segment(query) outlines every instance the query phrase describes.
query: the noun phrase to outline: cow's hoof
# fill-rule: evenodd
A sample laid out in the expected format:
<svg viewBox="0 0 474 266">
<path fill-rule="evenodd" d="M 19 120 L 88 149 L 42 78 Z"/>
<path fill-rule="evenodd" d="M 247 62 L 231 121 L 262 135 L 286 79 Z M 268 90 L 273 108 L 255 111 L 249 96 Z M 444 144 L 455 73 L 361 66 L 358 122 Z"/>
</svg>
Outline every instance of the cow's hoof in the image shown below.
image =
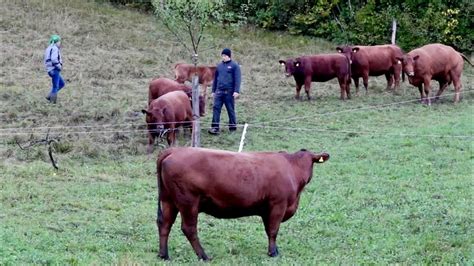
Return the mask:
<svg viewBox="0 0 474 266">
<path fill-rule="evenodd" d="M 211 261 L 212 258 L 210 258 L 205 254 L 199 256 L 199 260 L 201 260 L 207 262 Z"/>
<path fill-rule="evenodd" d="M 163 260 L 170 260 L 170 258 L 168 254 L 163 254 L 165 255 L 159 254 L 159 257 Z"/>
<path fill-rule="evenodd" d="M 271 257 L 277 257 L 279 254 L 278 248 L 276 246 L 274 249 L 268 252 L 268 255 Z"/>
</svg>

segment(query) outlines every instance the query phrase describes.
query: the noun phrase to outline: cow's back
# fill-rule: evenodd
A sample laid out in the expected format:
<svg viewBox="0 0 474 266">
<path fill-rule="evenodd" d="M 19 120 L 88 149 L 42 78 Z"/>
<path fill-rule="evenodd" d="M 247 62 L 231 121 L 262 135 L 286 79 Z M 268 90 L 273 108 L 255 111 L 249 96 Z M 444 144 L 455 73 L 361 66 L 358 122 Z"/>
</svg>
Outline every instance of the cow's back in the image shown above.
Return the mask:
<svg viewBox="0 0 474 266">
<path fill-rule="evenodd" d="M 397 57 L 403 57 L 403 52 L 399 47 L 395 45 L 377 45 L 373 46 L 357 46 L 360 50 L 354 55 L 353 63 L 355 66 L 359 65 L 363 67 L 367 67 L 370 75 L 374 75 L 375 76 L 384 74 L 388 72 L 392 69 L 394 65 L 399 64 Z"/>
<path fill-rule="evenodd" d="M 155 100 L 160 108 L 166 108 L 165 117 L 165 122 L 172 122 L 187 121 L 192 120 L 192 110 L 189 98 L 185 92 L 181 91 L 172 91 L 161 96 Z"/>
<path fill-rule="evenodd" d="M 431 75 L 435 76 L 439 74 L 447 74 L 450 70 L 455 69 L 462 69 L 464 63 L 462 58 L 457 51 L 452 48 L 452 47 L 441 44 L 429 44 L 411 51 L 409 54 L 413 56 L 418 55 L 421 57 L 417 60 L 417 64 L 423 62 L 427 62 L 422 66 L 428 69 L 429 67 Z M 428 59 L 422 58 L 424 57 L 428 57 Z M 425 60 L 420 62 L 420 59 Z"/>
<path fill-rule="evenodd" d="M 333 53 L 335 54 L 326 54 L 307 56 L 302 57 L 302 63 L 304 70 L 305 76 L 310 75 L 312 76 L 312 81 L 324 82 L 337 77 L 347 75 L 349 74 L 349 62 L 347 58 L 343 55 Z"/>
<path fill-rule="evenodd" d="M 173 80 L 166 78 L 157 78 L 159 79 L 154 79 L 149 85 L 149 90 L 148 99 L 150 104 L 152 100 L 153 100 L 158 98 L 163 95 L 173 91 L 179 91 L 190 92 L 191 88 L 185 84 L 181 84 Z"/>
<path fill-rule="evenodd" d="M 219 213 L 233 212 L 237 215 L 252 215 L 251 212 L 270 197 L 286 197 L 289 189 L 296 194 L 296 186 L 289 177 L 292 173 L 287 161 L 283 156 L 276 153 L 237 153 L 197 148 L 173 148 L 170 154 L 161 164 L 163 189 L 167 190 L 167 195 L 173 195 L 173 201 L 180 201 L 179 195 L 184 195 L 188 193 L 199 196 L 204 206 L 202 211 L 206 212 L 206 203 L 208 213 L 219 209 Z M 247 207 L 250 213 L 242 214 Z M 219 217 L 218 212 L 209 214 Z"/>
</svg>

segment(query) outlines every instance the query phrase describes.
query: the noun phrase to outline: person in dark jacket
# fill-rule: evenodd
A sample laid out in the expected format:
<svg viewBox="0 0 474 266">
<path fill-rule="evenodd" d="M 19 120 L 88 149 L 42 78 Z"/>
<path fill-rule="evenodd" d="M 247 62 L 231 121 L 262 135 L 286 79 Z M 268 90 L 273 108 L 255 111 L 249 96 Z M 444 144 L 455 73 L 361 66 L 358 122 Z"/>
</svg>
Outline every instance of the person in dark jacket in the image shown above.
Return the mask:
<svg viewBox="0 0 474 266">
<path fill-rule="evenodd" d="M 61 39 L 59 35 L 52 35 L 50 39 L 49 44 L 44 53 L 44 62 L 45 68 L 48 74 L 52 80 L 52 87 L 50 92 L 46 99 L 52 103 L 56 103 L 57 97 L 57 93 L 64 87 L 65 83 L 60 73 L 62 69 L 62 60 L 60 51 L 61 43 Z"/>
<path fill-rule="evenodd" d="M 207 131 L 211 134 L 215 135 L 219 134 L 220 117 L 222 106 L 225 105 L 229 118 L 229 129 L 231 132 L 236 130 L 237 121 L 235 111 L 235 107 L 234 103 L 235 99 L 239 97 L 241 80 L 241 73 L 239 65 L 231 59 L 231 50 L 228 48 L 224 48 L 221 54 L 222 58 L 222 62 L 218 64 L 216 70 L 212 88 L 212 96 L 214 100 L 213 107 L 213 115 L 211 128 Z"/>
</svg>

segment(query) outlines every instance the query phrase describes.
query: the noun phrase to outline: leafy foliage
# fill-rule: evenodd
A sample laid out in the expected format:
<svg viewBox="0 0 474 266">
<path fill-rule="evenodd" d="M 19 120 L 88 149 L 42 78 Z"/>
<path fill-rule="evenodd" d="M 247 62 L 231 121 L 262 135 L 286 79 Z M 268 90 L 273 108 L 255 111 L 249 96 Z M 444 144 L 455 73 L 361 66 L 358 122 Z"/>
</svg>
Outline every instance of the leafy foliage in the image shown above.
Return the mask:
<svg viewBox="0 0 474 266">
<path fill-rule="evenodd" d="M 440 42 L 452 46 L 461 51 L 471 51 L 474 46 L 474 19 L 474 3 L 469 0 L 442 0 L 430 1 L 412 0 L 405 1 L 397 0 L 319 0 L 315 1 L 303 0 L 289 0 L 285 1 L 275 0 L 266 1 L 236 0 L 227 0 L 224 7 L 221 1 L 191 1 L 191 3 L 202 5 L 205 9 L 209 3 L 215 3 L 224 9 L 217 13 L 220 20 L 214 22 L 222 23 L 234 26 L 240 26 L 251 24 L 270 30 L 286 30 L 293 34 L 313 36 L 340 43 L 364 44 L 369 45 L 386 43 L 390 42 L 392 20 L 396 19 L 399 25 L 397 33 L 397 44 L 408 50 L 430 43 Z M 112 2 L 147 9 L 151 0 L 136 1 L 130 0 L 108 0 Z M 174 5 L 188 1 L 166 0 L 153 0 L 156 2 Z"/>
<path fill-rule="evenodd" d="M 160 20 L 188 50 L 197 54 L 198 48 L 204 33 L 204 30 L 211 20 L 218 21 L 222 20 L 222 15 L 223 1 L 217 0 L 169 0 L 165 1 L 159 0 L 154 0 L 153 4 L 155 8 L 155 13 Z M 190 37 L 191 47 L 187 41 Z"/>
</svg>

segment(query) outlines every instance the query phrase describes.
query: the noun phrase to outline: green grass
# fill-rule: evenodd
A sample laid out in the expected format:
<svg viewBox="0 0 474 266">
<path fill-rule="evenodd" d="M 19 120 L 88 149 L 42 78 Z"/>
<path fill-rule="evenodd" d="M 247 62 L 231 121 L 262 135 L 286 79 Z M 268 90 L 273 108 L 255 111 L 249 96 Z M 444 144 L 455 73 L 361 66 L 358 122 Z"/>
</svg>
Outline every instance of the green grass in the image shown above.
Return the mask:
<svg viewBox="0 0 474 266">
<path fill-rule="evenodd" d="M 30 0 L 6 0 L 0 7 L 1 54 L 0 63 L 0 264 L 162 264 L 157 257 L 155 157 L 160 146 L 151 158 L 145 156 L 146 138 L 144 118 L 139 111 L 146 106 L 148 81 L 157 76 L 173 77 L 172 66 L 175 62 L 190 61 L 189 56 L 162 26 L 149 16 L 89 1 Z M 199 235 L 206 252 L 213 257 L 212 264 L 228 265 L 267 264 L 473 264 L 473 256 L 473 109 L 474 70 L 466 65 L 463 78 L 464 92 L 462 101 L 454 106 L 451 86 L 440 102 L 430 107 L 416 103 L 418 90 L 403 82 L 400 95 L 384 92 L 385 82 L 383 78 L 370 78 L 369 92 L 344 102 L 339 100 L 339 89 L 335 81 L 312 84 L 314 101 L 294 101 L 294 79 L 284 79 L 278 60 L 303 54 L 331 52 L 336 45 L 320 40 L 266 32 L 250 28 L 239 30 L 214 28 L 202 47 L 216 47 L 200 53 L 201 63 L 216 64 L 222 47 L 230 47 L 243 72 L 243 92 L 237 103 L 237 112 L 240 123 L 250 123 L 243 151 L 295 151 L 301 148 L 331 153 L 330 162 L 316 166 L 313 179 L 303 192 L 298 213 L 282 226 L 278 238 L 281 257 L 269 258 L 266 254 L 267 241 L 260 218 L 256 217 L 228 220 L 221 220 L 202 214 L 199 219 Z M 64 78 L 70 81 L 60 93 L 58 105 L 47 104 L 44 98 L 48 91 L 49 79 L 42 68 L 42 54 L 51 33 L 58 33 L 63 37 Z M 197 260 L 190 245 L 181 232 L 179 217 L 170 236 L 171 264 L 195 264 Z M 205 133 L 211 119 L 209 115 L 203 118 L 202 146 L 237 151 L 242 131 L 231 135 L 225 130 L 218 138 Z M 45 138 L 50 126 L 49 137 L 60 138 L 55 154 L 60 170 L 52 169 L 44 144 L 22 151 L 16 144 Z M 180 136 L 179 145 L 189 147 L 190 139 Z M 224 110 L 222 120 L 228 121 Z"/>
</svg>

